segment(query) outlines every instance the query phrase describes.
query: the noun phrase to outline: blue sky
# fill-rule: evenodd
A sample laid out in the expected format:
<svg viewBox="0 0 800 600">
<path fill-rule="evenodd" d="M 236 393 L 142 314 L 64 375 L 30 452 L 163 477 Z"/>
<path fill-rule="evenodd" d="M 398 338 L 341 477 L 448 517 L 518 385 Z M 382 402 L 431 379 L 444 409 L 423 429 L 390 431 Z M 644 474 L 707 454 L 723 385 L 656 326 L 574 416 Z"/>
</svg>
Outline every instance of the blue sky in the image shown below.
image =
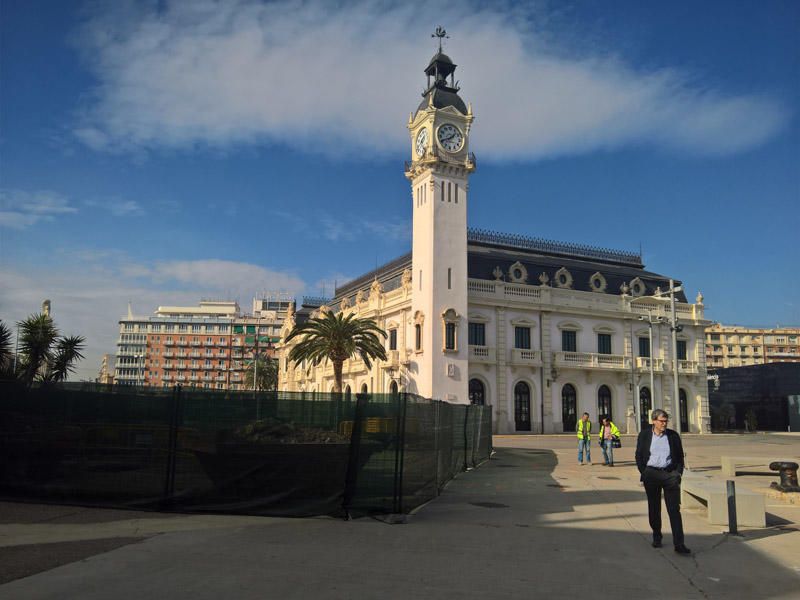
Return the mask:
<svg viewBox="0 0 800 600">
<path fill-rule="evenodd" d="M 104 352 L 113 352 L 118 320 L 131 300 L 136 314 L 149 314 L 159 305 L 195 303 L 202 297 L 230 297 L 249 307 L 253 295 L 266 290 L 316 295 L 410 249 L 410 193 L 401 162 L 408 158 L 407 117 L 419 102 L 424 67 L 436 48 L 429 34 L 440 23 L 450 31 L 445 50 L 457 63 L 463 98 L 473 104 L 476 117 L 471 143 L 480 165 L 470 182 L 469 224 L 475 227 L 628 250 L 643 248 L 647 268 L 684 280 L 690 298 L 703 291 L 710 319 L 749 325 L 800 325 L 800 207 L 800 2 L 552 2 L 520 3 L 376 2 L 305 3 L 288 1 L 98 2 L 84 3 L 2 0 L 0 16 L 0 318 L 13 322 L 39 309 L 42 298 L 51 298 L 55 319 L 65 332 L 86 334 L 91 345 L 79 377 L 92 377 Z"/>
</svg>

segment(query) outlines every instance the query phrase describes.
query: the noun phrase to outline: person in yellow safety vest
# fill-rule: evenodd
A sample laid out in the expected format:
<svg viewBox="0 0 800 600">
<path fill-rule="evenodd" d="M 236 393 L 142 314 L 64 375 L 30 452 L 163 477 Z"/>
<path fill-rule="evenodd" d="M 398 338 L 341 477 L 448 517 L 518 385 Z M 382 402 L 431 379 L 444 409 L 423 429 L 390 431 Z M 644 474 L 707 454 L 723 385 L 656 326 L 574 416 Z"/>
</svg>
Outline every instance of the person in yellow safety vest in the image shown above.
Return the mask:
<svg viewBox="0 0 800 600">
<path fill-rule="evenodd" d="M 591 464 L 590 449 L 590 436 L 592 425 L 591 421 L 589 421 L 589 414 L 585 411 L 577 424 L 576 429 L 578 440 L 578 460 L 580 465 L 587 464 Z M 586 463 L 583 463 L 583 458 L 584 448 L 586 455 Z"/>
<path fill-rule="evenodd" d="M 604 416 L 601 420 L 601 424 L 599 432 L 600 440 L 600 444 L 603 452 L 604 460 L 604 466 L 614 467 L 613 450 L 613 443 L 615 439 L 619 441 L 620 431 L 618 428 L 609 418 Z"/>
</svg>

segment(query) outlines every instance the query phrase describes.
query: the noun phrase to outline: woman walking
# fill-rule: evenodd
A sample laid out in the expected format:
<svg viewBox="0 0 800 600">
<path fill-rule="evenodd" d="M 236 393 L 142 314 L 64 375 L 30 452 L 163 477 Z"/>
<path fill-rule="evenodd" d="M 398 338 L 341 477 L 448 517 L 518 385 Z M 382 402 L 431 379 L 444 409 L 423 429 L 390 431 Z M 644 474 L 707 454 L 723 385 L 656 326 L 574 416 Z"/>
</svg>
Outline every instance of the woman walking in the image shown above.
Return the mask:
<svg viewBox="0 0 800 600">
<path fill-rule="evenodd" d="M 620 432 L 618 428 L 609 418 L 604 416 L 601 421 L 600 436 L 601 443 L 604 459 L 604 466 L 614 467 L 613 450 L 613 444 L 615 440 L 619 440 Z"/>
</svg>

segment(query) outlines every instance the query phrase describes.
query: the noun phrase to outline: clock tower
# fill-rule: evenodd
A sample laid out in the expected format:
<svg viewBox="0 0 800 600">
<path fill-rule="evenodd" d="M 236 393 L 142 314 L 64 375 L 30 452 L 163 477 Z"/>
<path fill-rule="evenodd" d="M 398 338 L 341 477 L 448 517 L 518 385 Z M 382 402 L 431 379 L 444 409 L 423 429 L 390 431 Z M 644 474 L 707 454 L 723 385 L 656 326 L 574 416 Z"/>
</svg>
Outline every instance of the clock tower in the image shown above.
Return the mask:
<svg viewBox="0 0 800 600">
<path fill-rule="evenodd" d="M 440 26 L 433 35 L 439 38 L 439 49 L 426 67 L 427 86 L 417 110 L 409 118 L 411 161 L 407 163 L 405 175 L 411 183 L 413 219 L 412 272 L 411 349 L 408 391 L 427 397 L 457 403 L 468 403 L 469 359 L 467 301 L 467 221 L 468 177 L 475 169 L 475 157 L 469 150 L 469 134 L 473 118 L 472 110 L 460 97 L 458 84 L 454 78 L 456 66 L 442 51 L 441 43 L 446 33 Z"/>
</svg>

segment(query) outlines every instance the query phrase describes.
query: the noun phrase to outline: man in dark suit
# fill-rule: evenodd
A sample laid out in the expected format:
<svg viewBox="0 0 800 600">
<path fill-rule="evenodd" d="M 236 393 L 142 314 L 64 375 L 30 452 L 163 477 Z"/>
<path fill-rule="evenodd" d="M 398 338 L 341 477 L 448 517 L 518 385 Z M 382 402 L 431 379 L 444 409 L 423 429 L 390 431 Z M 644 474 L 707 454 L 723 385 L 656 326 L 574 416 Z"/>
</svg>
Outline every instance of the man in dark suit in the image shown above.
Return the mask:
<svg viewBox="0 0 800 600">
<path fill-rule="evenodd" d="M 680 485 L 684 467 L 684 454 L 680 437 L 676 431 L 666 428 L 670 416 L 660 408 L 652 411 L 652 427 L 644 429 L 638 436 L 635 458 L 647 496 L 648 502 L 649 523 L 653 532 L 652 546 L 659 549 L 662 545 L 661 496 L 663 490 L 672 533 L 675 552 L 687 555 L 692 552 L 685 546 L 682 521 L 680 510 Z"/>
</svg>

